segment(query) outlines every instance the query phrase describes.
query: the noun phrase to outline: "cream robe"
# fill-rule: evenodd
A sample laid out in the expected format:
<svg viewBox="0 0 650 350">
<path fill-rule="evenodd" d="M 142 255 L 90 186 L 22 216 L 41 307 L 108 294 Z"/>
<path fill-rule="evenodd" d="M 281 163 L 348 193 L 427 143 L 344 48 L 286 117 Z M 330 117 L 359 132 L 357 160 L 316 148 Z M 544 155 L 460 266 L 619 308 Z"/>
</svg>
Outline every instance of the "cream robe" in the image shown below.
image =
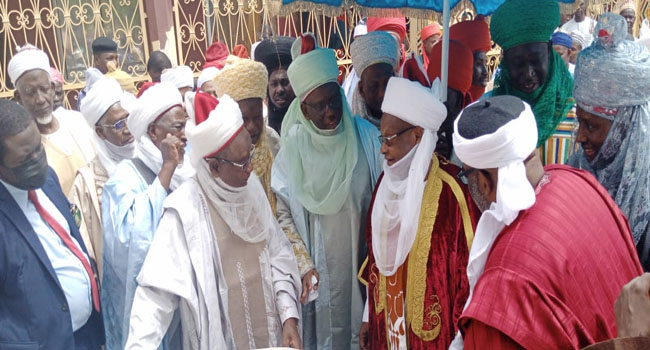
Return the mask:
<svg viewBox="0 0 650 350">
<path fill-rule="evenodd" d="M 100 282 L 102 278 L 103 254 L 103 241 L 101 213 L 101 203 L 104 184 L 108 179 L 109 175 L 97 156 L 85 167 L 79 169 L 71 190 L 68 196 L 69 201 L 80 209 L 82 217 L 81 224 L 79 228 L 81 236 L 87 249 L 89 255 L 96 263 Z"/>
<path fill-rule="evenodd" d="M 233 329 L 228 318 L 228 297 L 229 293 L 222 268 L 220 253 L 205 196 L 197 181 L 194 177 L 174 191 L 165 202 L 165 211 L 137 280 L 139 284 L 135 296 L 131 313 L 130 328 L 126 349 L 154 349 L 159 345 L 176 311 L 180 313 L 183 349 L 234 349 Z M 283 307 L 278 304 L 280 293 L 287 293 L 294 299 L 296 311 L 300 309 L 297 301 L 302 289 L 298 270 L 291 246 L 282 231 L 278 228 L 267 237 L 267 252 L 260 256 L 260 264 L 272 271 L 262 285 L 273 285 L 272 290 L 264 290 L 269 321 L 278 318 L 278 314 L 268 314 L 268 310 L 274 309 L 281 314 Z M 238 332 L 245 332 L 244 328 L 234 330 Z"/>
</svg>

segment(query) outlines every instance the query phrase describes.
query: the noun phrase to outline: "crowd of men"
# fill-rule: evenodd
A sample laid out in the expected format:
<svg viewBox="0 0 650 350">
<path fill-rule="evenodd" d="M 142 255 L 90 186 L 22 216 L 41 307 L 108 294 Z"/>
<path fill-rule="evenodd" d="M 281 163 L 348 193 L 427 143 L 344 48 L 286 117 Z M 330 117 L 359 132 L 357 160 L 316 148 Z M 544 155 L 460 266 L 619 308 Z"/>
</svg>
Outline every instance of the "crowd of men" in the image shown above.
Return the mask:
<svg viewBox="0 0 650 350">
<path fill-rule="evenodd" d="M 41 49 L 26 44 L 13 55 L 6 70 L 15 89 L 14 100 L 0 100 L 0 349 L 256 349 L 261 348 L 344 349 L 650 349 L 650 273 L 650 208 L 650 51 L 633 36 L 635 3 L 623 0 L 616 11 L 592 20 L 581 1 L 569 21 L 555 0 L 508 0 L 487 20 L 481 16 L 452 25 L 449 30 L 449 77 L 446 95 L 440 82 L 443 51 L 440 27 L 435 23 L 421 29 L 422 55 L 405 54 L 406 18 L 369 18 L 357 28 L 350 48 L 353 68 L 342 85 L 335 51 L 321 47 L 312 33 L 263 39 L 249 50 L 216 42 L 209 47 L 198 80 L 188 66 L 174 66 L 162 51 L 153 52 L 146 67 L 151 79 L 137 90 L 132 78 L 120 69 L 117 43 L 100 36 L 92 43 L 94 66 L 86 71 L 86 85 L 78 97 L 79 111 L 65 109 L 62 77 Z M 494 78 L 488 75 L 487 56 L 494 42 L 503 52 Z"/>
</svg>

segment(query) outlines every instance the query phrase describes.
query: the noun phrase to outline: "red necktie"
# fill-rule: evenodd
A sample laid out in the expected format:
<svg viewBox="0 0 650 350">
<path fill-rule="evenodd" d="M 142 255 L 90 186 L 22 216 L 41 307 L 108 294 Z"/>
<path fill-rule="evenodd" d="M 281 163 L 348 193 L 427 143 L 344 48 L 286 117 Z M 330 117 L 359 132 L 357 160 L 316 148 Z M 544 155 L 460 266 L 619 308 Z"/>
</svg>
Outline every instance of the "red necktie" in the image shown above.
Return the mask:
<svg viewBox="0 0 650 350">
<path fill-rule="evenodd" d="M 43 207 L 38 200 L 34 190 L 30 190 L 28 193 L 28 198 L 34 205 L 40 215 L 57 234 L 70 251 L 81 261 L 85 269 L 88 274 L 91 285 L 92 298 L 95 310 L 99 311 L 99 301 L 98 288 L 95 280 L 94 275 L 88 260 L 83 254 L 81 250 L 74 244 L 70 235 Z"/>
</svg>

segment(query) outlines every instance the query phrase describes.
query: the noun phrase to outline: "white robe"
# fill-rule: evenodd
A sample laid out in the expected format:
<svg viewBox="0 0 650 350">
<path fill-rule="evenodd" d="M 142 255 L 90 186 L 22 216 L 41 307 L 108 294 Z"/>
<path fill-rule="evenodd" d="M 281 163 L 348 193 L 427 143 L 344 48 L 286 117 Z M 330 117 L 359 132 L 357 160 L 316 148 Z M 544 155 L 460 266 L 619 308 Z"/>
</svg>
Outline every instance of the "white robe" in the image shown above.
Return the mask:
<svg viewBox="0 0 650 350">
<path fill-rule="evenodd" d="M 233 331 L 241 332 L 246 330 L 232 328 L 228 318 L 228 290 L 224 275 L 206 198 L 197 180 L 193 178 L 174 191 L 165 202 L 165 211 L 137 280 L 139 285 L 136 292 L 130 319 L 130 331 L 126 349 L 153 349 L 157 347 L 170 324 L 175 312 L 180 313 L 183 349 L 234 349 Z M 265 291 L 267 310 L 270 303 L 280 304 L 279 296 L 283 293 L 290 294 L 295 302 L 295 311 L 299 311 L 298 300 L 301 290 L 299 273 L 290 243 L 279 227 L 267 237 L 267 251 L 260 256 L 260 264 L 270 266 L 271 275 L 264 277 L 272 280 L 273 291 Z M 280 315 L 267 315 L 272 318 L 283 318 L 281 305 L 275 305 Z"/>
</svg>

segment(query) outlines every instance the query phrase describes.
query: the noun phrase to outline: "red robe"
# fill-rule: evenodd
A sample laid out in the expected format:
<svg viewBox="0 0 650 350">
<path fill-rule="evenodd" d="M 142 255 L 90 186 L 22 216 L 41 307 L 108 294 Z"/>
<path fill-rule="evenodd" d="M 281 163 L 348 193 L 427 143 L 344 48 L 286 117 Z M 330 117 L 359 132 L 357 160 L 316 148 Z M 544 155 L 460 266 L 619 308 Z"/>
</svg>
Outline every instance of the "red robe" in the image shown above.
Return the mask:
<svg viewBox="0 0 650 350">
<path fill-rule="evenodd" d="M 466 273 L 469 251 L 468 245 L 473 237 L 473 231 L 480 213 L 468 193 L 467 187 L 455 179 L 460 168 L 441 160 L 438 169 L 438 158 L 436 157 L 427 181 L 420 224 L 430 225 L 421 237 L 419 232 L 410 254 L 403 266 L 406 270 L 404 279 L 406 307 L 406 320 L 408 348 L 412 350 L 425 349 L 447 349 L 454 337 L 457 330 L 456 325 L 469 293 L 469 287 Z M 376 266 L 372 249 L 371 217 L 374 198 L 373 194 L 367 221 L 366 237 L 369 250 L 369 256 L 360 273 L 360 278 L 368 285 L 369 325 L 369 349 L 387 349 L 386 303 L 382 301 L 382 280 L 388 279 L 380 274 Z M 436 192 L 439 193 L 439 199 L 435 202 Z M 411 273 L 421 278 L 412 278 Z M 423 251 L 424 255 L 416 254 Z"/>
<path fill-rule="evenodd" d="M 521 213 L 518 218 L 498 235 L 489 254 L 484 271 L 478 281 L 468 309 L 463 312 L 459 324 L 464 333 L 465 349 L 578 349 L 617 336 L 614 303 L 622 288 L 626 283 L 643 272 L 639 262 L 627 220 L 605 189 L 587 172 L 560 165 L 552 165 L 545 168 L 548 177 L 538 184 L 536 202 L 533 207 Z"/>
</svg>

